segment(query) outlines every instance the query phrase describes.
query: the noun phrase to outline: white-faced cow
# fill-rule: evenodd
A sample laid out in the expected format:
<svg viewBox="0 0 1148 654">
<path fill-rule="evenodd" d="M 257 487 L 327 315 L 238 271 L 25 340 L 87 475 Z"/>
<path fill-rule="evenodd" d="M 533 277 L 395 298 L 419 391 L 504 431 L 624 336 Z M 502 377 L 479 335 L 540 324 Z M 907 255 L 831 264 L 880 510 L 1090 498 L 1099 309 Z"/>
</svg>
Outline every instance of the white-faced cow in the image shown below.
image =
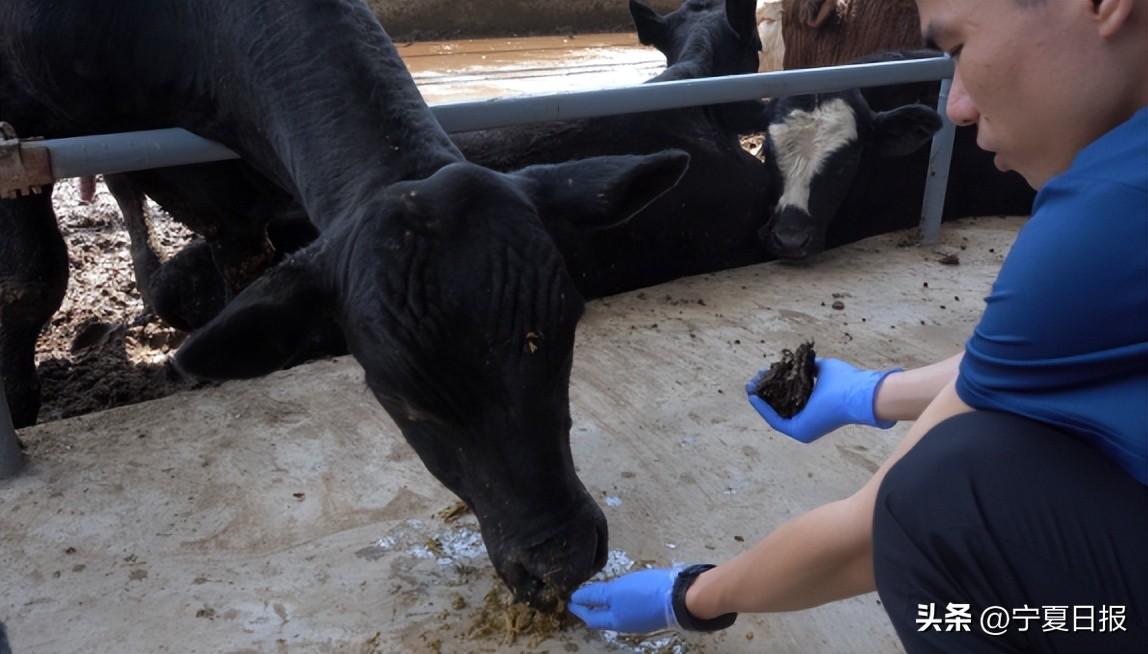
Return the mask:
<svg viewBox="0 0 1148 654">
<path fill-rule="evenodd" d="M 939 82 L 925 82 L 778 99 L 770 103 L 764 113 L 766 162 L 775 167 L 782 193 L 769 224 L 760 236 L 775 257 L 792 260 L 805 259 L 826 249 L 882 233 L 914 227 L 920 219 L 928 162 L 927 138 L 941 125 L 935 111 Z M 1023 215 L 1029 213 L 1034 193 L 1019 175 L 997 171 L 990 155 L 975 146 L 975 127 L 957 128 L 942 220 L 983 215 Z M 861 63 L 938 56 L 933 50 L 879 53 L 855 61 Z"/>
<path fill-rule="evenodd" d="M 466 162 L 428 110 L 389 38 L 363 2 L 348 0 L 267 0 L 237 3 L 224 0 L 8 0 L 0 6 L 0 113 L 23 134 L 53 137 L 178 125 L 236 150 L 256 173 L 300 205 L 319 231 L 318 239 L 261 275 L 183 345 L 176 357 L 179 367 L 197 376 L 220 379 L 253 377 L 279 368 L 304 346 L 316 328 L 337 324 L 374 393 L 432 473 L 473 508 L 494 566 L 519 598 L 537 602 L 562 595 L 603 566 L 608 545 L 605 518 L 576 475 L 569 446 L 570 417 L 568 391 L 574 335 L 584 304 L 545 225 L 562 219 L 600 226 L 621 222 L 671 187 L 684 171 L 689 156 L 680 152 L 598 158 L 500 173 Z M 32 355 L 37 332 L 60 304 L 67 276 L 67 258 L 47 192 L 0 202 L 0 364 L 13 412 L 24 425 L 35 417 L 39 394 Z"/>
</svg>

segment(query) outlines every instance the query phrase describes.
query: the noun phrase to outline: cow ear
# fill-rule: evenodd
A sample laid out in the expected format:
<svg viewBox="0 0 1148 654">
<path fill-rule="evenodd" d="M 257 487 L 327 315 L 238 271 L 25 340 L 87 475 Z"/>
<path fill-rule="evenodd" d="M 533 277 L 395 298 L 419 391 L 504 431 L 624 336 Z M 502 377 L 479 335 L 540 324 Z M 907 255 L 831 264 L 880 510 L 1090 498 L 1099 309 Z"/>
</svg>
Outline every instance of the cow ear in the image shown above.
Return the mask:
<svg viewBox="0 0 1148 654">
<path fill-rule="evenodd" d="M 650 7 L 637 0 L 630 0 L 629 5 L 631 15 L 641 44 L 650 45 L 657 47 L 665 38 L 667 30 L 665 20 Z"/>
<path fill-rule="evenodd" d="M 791 7 L 791 16 L 786 19 L 795 18 L 809 28 L 816 29 L 821 27 L 835 11 L 838 0 L 797 0 Z"/>
<path fill-rule="evenodd" d="M 920 104 L 910 104 L 874 114 L 875 127 L 873 136 L 875 151 L 884 156 L 904 156 L 916 151 L 927 143 L 941 127 L 942 123 L 940 116 L 933 108 Z"/>
<path fill-rule="evenodd" d="M 726 22 L 742 41 L 752 38 L 756 35 L 756 0 L 725 0 L 725 10 Z M 758 44 L 759 51 L 761 46 Z"/>
<path fill-rule="evenodd" d="M 666 150 L 655 154 L 639 155 L 602 156 L 559 164 L 530 166 L 514 173 L 522 188 L 532 200 L 539 214 L 545 221 L 564 220 L 577 227 L 592 230 L 606 229 L 622 224 L 676 185 L 687 169 L 690 156 L 683 150 Z"/>
<path fill-rule="evenodd" d="M 174 356 L 176 368 L 192 376 L 207 379 L 239 379 L 257 377 L 280 369 L 297 358 L 314 341 L 313 336 L 327 328 L 332 321 L 333 294 L 322 287 L 317 266 L 309 253 L 305 251 L 272 268 L 236 296 L 216 317 L 189 337 Z"/>
</svg>

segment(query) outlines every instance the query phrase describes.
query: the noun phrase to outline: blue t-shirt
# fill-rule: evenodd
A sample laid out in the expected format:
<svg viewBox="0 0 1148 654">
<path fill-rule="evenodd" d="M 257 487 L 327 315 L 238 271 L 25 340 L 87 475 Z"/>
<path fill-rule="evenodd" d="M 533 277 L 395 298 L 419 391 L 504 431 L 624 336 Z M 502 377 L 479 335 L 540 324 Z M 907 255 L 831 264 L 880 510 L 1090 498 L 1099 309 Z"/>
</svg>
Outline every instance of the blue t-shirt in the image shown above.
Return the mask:
<svg viewBox="0 0 1148 654">
<path fill-rule="evenodd" d="M 1049 180 L 1036 197 L 1032 216 L 1020 231 L 986 300 L 986 309 L 966 347 L 956 386 L 960 398 L 974 409 L 1005 411 L 1055 426 L 1085 439 L 1114 459 L 1141 483 L 1148 484 L 1148 111 L 1147 107 L 1082 150 L 1066 172 Z"/>
</svg>

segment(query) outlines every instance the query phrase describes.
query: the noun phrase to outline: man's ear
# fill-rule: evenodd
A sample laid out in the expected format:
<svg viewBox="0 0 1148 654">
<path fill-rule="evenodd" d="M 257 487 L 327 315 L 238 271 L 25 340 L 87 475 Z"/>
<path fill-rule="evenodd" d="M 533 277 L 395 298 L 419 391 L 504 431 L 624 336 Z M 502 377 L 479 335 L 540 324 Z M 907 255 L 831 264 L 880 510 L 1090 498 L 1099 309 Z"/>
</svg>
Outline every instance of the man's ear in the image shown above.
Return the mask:
<svg viewBox="0 0 1148 654">
<path fill-rule="evenodd" d="M 208 379 L 236 379 L 257 377 L 275 371 L 294 361 L 314 341 L 313 336 L 333 321 L 333 294 L 322 286 L 318 267 L 307 250 L 272 268 L 241 292 L 209 323 L 192 334 L 174 356 L 175 367 L 192 376 Z"/>
<path fill-rule="evenodd" d="M 638 0 L 630 0 L 629 5 L 631 15 L 641 44 L 657 47 L 666 38 L 666 27 L 665 20 L 651 8 Z"/>
<path fill-rule="evenodd" d="M 1135 0 L 1092 0 L 1093 10 L 1099 33 L 1102 38 L 1109 39 L 1118 33 L 1128 22 L 1128 18 L 1135 4 Z"/>
<path fill-rule="evenodd" d="M 606 229 L 622 224 L 676 185 L 688 167 L 690 156 L 683 150 L 666 150 L 655 154 L 604 156 L 557 164 L 529 166 L 512 174 L 521 188 L 533 202 L 540 217 L 548 223 L 556 219 L 564 220 L 577 227 L 590 230 Z"/>
<path fill-rule="evenodd" d="M 922 104 L 910 104 L 874 114 L 874 131 L 872 137 L 872 145 L 878 153 L 884 156 L 904 156 L 916 151 L 929 142 L 932 137 L 942 126 L 941 118 L 935 110 Z"/>
</svg>

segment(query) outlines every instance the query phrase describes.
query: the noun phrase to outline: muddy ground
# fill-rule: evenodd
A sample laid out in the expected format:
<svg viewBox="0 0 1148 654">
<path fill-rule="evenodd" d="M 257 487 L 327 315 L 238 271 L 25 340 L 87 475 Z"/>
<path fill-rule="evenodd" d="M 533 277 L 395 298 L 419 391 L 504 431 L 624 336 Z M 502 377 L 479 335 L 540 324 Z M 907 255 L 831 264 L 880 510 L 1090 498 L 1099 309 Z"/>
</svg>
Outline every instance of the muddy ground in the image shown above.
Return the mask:
<svg viewBox="0 0 1148 654">
<path fill-rule="evenodd" d="M 38 422 L 45 422 L 165 396 L 195 384 L 183 379 L 165 363 L 167 356 L 183 339 L 182 333 L 162 323 L 145 308 L 136 287 L 131 264 L 128 236 L 116 203 L 100 179 L 92 204 L 81 203 L 75 180 L 63 180 L 55 186 L 53 197 L 58 223 L 69 250 L 69 286 L 62 306 L 45 328 L 38 343 L 36 356 L 43 386 L 43 403 Z M 162 256 L 169 256 L 194 236 L 151 204 L 154 240 Z"/>
</svg>

